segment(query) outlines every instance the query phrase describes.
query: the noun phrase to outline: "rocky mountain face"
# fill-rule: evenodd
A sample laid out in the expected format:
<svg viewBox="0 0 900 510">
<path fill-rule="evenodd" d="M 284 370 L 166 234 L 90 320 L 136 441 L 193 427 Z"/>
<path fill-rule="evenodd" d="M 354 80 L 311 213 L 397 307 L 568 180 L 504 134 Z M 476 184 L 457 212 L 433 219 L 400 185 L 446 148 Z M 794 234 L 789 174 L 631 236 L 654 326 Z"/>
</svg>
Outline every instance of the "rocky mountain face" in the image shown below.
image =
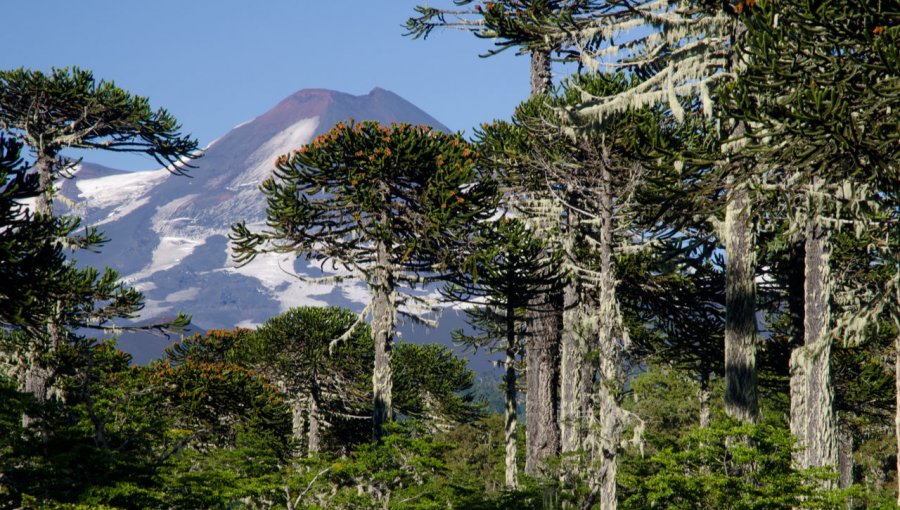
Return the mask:
<svg viewBox="0 0 900 510">
<path fill-rule="evenodd" d="M 302 90 L 287 98 L 263 115 L 237 126 L 207 147 L 203 156 L 191 164 L 190 177 L 176 176 L 164 169 L 141 172 L 125 172 L 84 163 L 72 179 L 62 181 L 61 194 L 86 224 L 100 227 L 110 240 L 99 253 L 78 253 L 78 262 L 99 267 L 108 266 L 118 270 L 126 282 L 143 292 L 147 301 L 141 319 L 145 321 L 172 316 L 180 310 L 193 316 L 193 325 L 205 329 L 256 325 L 291 307 L 303 305 L 339 305 L 360 311 L 369 297 L 362 282 L 333 285 L 314 285 L 300 281 L 293 274 L 321 275 L 320 269 L 292 256 L 274 255 L 260 256 L 250 264 L 237 268 L 233 262 L 227 236 L 233 223 L 244 220 L 250 225 L 260 226 L 264 223 L 265 201 L 257 186 L 270 175 L 276 158 L 311 141 L 315 136 L 327 132 L 335 123 L 349 119 L 423 124 L 447 131 L 445 126 L 404 99 L 386 90 L 375 88 L 368 95 L 358 96 L 322 89 Z M 119 342 L 140 362 L 156 357 L 171 340 L 128 337 Z M 448 341 L 450 328 L 461 326 L 460 317 L 451 311 L 441 322 L 440 333 L 402 327 L 402 335 Z"/>
</svg>

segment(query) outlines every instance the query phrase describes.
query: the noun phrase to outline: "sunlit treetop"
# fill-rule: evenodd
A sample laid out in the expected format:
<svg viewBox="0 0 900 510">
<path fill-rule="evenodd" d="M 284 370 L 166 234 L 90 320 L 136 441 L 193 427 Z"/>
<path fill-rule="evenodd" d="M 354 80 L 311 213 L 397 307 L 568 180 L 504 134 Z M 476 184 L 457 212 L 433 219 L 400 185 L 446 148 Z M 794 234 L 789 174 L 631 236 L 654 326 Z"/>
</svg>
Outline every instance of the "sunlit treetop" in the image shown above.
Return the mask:
<svg viewBox="0 0 900 510">
<path fill-rule="evenodd" d="M 24 68 L 0 71 L 0 128 L 18 138 L 37 152 L 55 157 L 63 148 L 101 149 L 118 152 L 134 152 L 148 154 L 175 173 L 184 173 L 187 159 L 198 156 L 198 141 L 190 136 L 181 133 L 181 127 L 173 116 L 164 109 L 153 110 L 147 97 L 133 95 L 117 86 L 112 81 L 96 80 L 90 71 L 69 67 L 53 69 L 49 74 Z"/>
</svg>

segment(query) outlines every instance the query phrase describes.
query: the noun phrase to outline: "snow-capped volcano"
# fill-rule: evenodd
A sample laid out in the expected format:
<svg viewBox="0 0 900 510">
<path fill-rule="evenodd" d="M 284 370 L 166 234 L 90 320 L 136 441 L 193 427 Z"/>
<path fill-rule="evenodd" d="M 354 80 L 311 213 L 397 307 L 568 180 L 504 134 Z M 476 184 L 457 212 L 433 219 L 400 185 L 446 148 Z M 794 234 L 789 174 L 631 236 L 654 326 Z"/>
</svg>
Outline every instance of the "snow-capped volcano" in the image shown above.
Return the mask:
<svg viewBox="0 0 900 510">
<path fill-rule="evenodd" d="M 376 88 L 366 95 L 358 96 L 327 90 L 315 89 L 298 91 L 255 119 L 239 125 L 211 144 L 189 172 L 190 177 L 176 176 L 163 169 L 143 172 L 124 172 L 84 163 L 72 179 L 62 182 L 61 193 L 88 225 L 98 225 L 110 239 L 99 254 L 78 253 L 79 262 L 99 267 L 108 266 L 118 270 L 125 280 L 145 294 L 147 304 L 141 319 L 169 316 L 180 310 L 193 316 L 193 323 L 201 329 L 256 325 L 292 306 L 331 304 L 359 309 L 368 296 L 361 283 L 336 285 L 310 285 L 295 278 L 291 273 L 319 274 L 317 270 L 287 256 L 261 256 L 247 266 L 237 268 L 231 261 L 227 236 L 233 223 L 244 220 L 250 225 L 264 222 L 265 201 L 257 186 L 272 172 L 276 158 L 311 141 L 317 135 L 328 131 L 336 122 L 350 119 L 423 124 L 447 131 L 446 126 L 390 91 Z"/>
</svg>

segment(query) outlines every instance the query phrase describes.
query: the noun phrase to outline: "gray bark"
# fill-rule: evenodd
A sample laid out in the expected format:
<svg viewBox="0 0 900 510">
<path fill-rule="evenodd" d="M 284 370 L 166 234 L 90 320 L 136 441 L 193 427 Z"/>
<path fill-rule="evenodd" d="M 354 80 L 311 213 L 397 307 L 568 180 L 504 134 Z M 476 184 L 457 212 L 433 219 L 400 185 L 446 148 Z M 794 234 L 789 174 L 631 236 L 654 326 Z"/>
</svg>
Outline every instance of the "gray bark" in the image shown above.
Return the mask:
<svg viewBox="0 0 900 510">
<path fill-rule="evenodd" d="M 542 295 L 535 299 L 528 313 L 530 334 L 525 346 L 526 366 L 526 457 L 525 472 L 530 475 L 540 474 L 543 459 L 559 453 L 560 443 L 557 406 L 559 401 L 558 396 L 559 369 L 558 356 L 562 326 L 562 296 Z M 552 83 L 549 56 L 550 50 L 532 50 L 531 55 L 531 96 L 548 92 Z"/>
<path fill-rule="evenodd" d="M 549 50 L 532 50 L 530 63 L 531 93 L 532 96 L 548 93 L 552 85 L 552 75 Z"/>
<path fill-rule="evenodd" d="M 853 435 L 844 427 L 840 427 L 839 448 L 838 454 L 839 458 L 838 467 L 839 465 L 839 487 L 843 489 L 850 487 L 853 483 L 853 469 L 854 465 L 853 452 Z"/>
<path fill-rule="evenodd" d="M 709 387 L 709 374 L 703 374 L 699 385 L 698 396 L 700 410 L 699 411 L 699 423 L 700 427 L 709 427 L 711 423 L 710 394 Z"/>
<path fill-rule="evenodd" d="M 50 386 L 51 370 L 42 363 L 40 359 L 43 350 L 53 352 L 61 340 L 60 320 L 56 317 L 60 314 L 61 304 L 57 302 L 54 311 L 46 326 L 46 338 L 40 338 L 36 337 L 32 339 L 24 356 L 26 362 L 23 375 L 20 384 L 21 391 L 32 394 L 40 402 L 47 401 L 51 390 Z M 40 150 L 35 166 L 39 177 L 40 193 L 37 198 L 35 209 L 38 214 L 53 215 L 52 204 L 55 154 Z M 25 427 L 30 425 L 32 418 L 23 414 L 22 422 Z"/>
<path fill-rule="evenodd" d="M 308 404 L 308 418 L 309 424 L 307 440 L 307 452 L 310 457 L 321 451 L 321 414 L 316 395 L 314 391 L 310 396 Z"/>
<path fill-rule="evenodd" d="M 518 487 L 517 448 L 517 396 L 515 360 L 516 341 L 515 336 L 515 310 L 511 307 L 507 307 L 506 314 L 506 323 L 507 343 L 505 365 L 505 447 L 506 451 L 505 460 L 505 485 L 512 490 Z"/>
<path fill-rule="evenodd" d="M 390 270 L 390 262 L 388 248 L 383 241 L 378 241 L 376 248 L 376 267 L 374 271 L 374 280 L 370 286 L 372 293 L 372 311 L 373 315 L 372 330 L 375 348 L 375 355 L 373 377 L 373 436 L 377 439 L 381 438 L 384 424 L 392 418 L 392 367 L 391 363 L 393 346 L 392 342 L 395 312 L 393 300 L 394 280 Z"/>
<path fill-rule="evenodd" d="M 616 482 L 619 452 L 624 425 L 625 412 L 620 406 L 620 397 L 626 377 L 624 366 L 624 333 L 620 329 L 620 321 L 612 257 L 613 247 L 613 204 L 611 176 L 605 167 L 601 172 L 600 208 L 601 230 L 599 253 L 600 258 L 599 279 L 599 319 L 598 338 L 600 383 L 596 400 L 599 425 L 599 437 L 594 439 L 594 457 L 600 464 L 592 484 L 592 492 L 598 493 L 601 510 L 613 510 L 617 509 L 617 491 Z"/>
<path fill-rule="evenodd" d="M 830 371 L 830 355 L 831 351 L 829 298 L 831 293 L 829 233 L 819 222 L 817 216 L 811 212 L 811 217 L 808 221 L 805 244 L 804 325 L 804 345 L 794 350 L 791 357 L 791 431 L 797 438 L 804 449 L 797 454 L 795 461 L 800 468 L 838 467 L 838 456 L 836 422 L 833 404 L 834 397 Z M 834 482 L 827 482 L 825 486 L 832 486 Z"/>
<path fill-rule="evenodd" d="M 38 155 L 35 167 L 37 171 L 39 178 L 40 193 L 37 198 L 36 203 L 36 212 L 45 215 L 52 215 L 52 203 L 54 175 L 54 166 L 55 156 L 54 154 L 41 151 Z"/>
<path fill-rule="evenodd" d="M 725 408 L 728 415 L 744 422 L 756 422 L 758 418 L 758 400 L 756 358 L 758 331 L 756 317 L 756 290 L 755 279 L 756 265 L 755 240 L 750 221 L 750 206 L 746 190 L 735 189 L 727 204 L 724 228 L 725 246 L 727 260 L 726 269 L 725 387 Z"/>
<path fill-rule="evenodd" d="M 577 303 L 577 289 L 573 283 L 564 291 L 564 308 L 560 371 L 560 448 L 563 453 L 576 452 L 582 448 L 586 425 L 586 416 L 583 412 L 583 403 L 586 398 L 584 379 L 586 375 L 587 353 L 587 344 L 579 326 L 581 315 L 581 305 Z"/>
<path fill-rule="evenodd" d="M 307 413 L 307 406 L 305 399 L 294 396 L 290 401 L 292 424 L 292 436 L 296 443 L 298 449 L 299 449 L 303 439 L 305 428 L 305 417 Z M 282 384 L 281 390 L 284 391 L 284 387 Z"/>
<path fill-rule="evenodd" d="M 560 449 L 560 439 L 557 404 L 559 400 L 558 395 L 559 371 L 559 339 L 561 332 L 561 314 L 562 304 L 553 299 L 562 295 L 547 296 L 538 296 L 541 307 L 533 312 L 530 322 L 530 337 L 526 345 L 526 457 L 525 472 L 531 476 L 542 474 L 544 459 L 558 454 Z"/>
</svg>

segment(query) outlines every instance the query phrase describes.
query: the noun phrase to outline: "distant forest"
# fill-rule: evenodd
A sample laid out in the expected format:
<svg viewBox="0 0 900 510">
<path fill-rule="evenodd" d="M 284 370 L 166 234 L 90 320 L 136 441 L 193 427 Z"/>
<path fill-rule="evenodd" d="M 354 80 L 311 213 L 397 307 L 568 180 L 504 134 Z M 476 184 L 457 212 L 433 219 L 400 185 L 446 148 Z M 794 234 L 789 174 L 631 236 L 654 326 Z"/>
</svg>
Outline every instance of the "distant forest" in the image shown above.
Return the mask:
<svg viewBox="0 0 900 510">
<path fill-rule="evenodd" d="M 247 264 L 263 253 L 289 254 L 341 270 L 310 283 L 354 279 L 366 284 L 371 299 L 360 313 L 336 307 L 294 307 L 256 327 L 185 335 L 189 314 L 159 324 L 132 325 L 145 300 L 112 269 L 75 265 L 80 252 L 103 249 L 104 233 L 59 209 L 58 183 L 78 164 L 66 154 L 74 149 L 148 154 L 176 175 L 190 175 L 201 150 L 169 112 L 79 67 L 0 71 L 0 508 L 101 509 L 825 509 L 885 509 L 900 507 L 900 3 L 881 0 L 503 0 L 479 3 L 457 0 L 414 9 L 403 30 L 411 45 L 456 29 L 486 40 L 486 57 L 509 50 L 530 60 L 531 93 L 510 118 L 482 124 L 470 138 L 422 126 L 349 119 L 278 158 L 259 190 L 266 202 L 266 226 L 235 223 L 229 239 L 234 264 Z M 503 380 L 481 379 L 447 346 L 397 341 L 398 320 L 426 321 L 440 305 L 464 309 L 470 327 L 452 334 L 456 346 L 502 357 Z M 139 366 L 109 338 L 132 329 L 180 338 L 158 360 Z"/>
</svg>

